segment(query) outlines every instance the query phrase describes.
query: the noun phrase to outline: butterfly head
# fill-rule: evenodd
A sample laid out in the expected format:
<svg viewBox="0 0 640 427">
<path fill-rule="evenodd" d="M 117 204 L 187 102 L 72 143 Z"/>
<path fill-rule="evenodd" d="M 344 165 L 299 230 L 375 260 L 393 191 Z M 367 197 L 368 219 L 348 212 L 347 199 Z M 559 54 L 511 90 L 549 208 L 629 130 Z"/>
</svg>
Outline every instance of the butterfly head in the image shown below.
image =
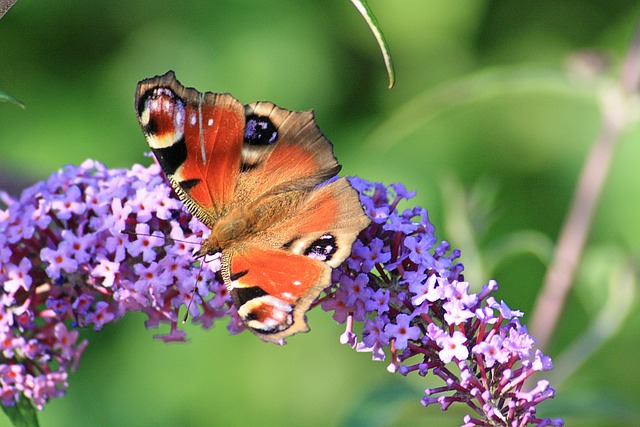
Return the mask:
<svg viewBox="0 0 640 427">
<path fill-rule="evenodd" d="M 215 236 L 210 236 L 210 237 L 202 241 L 201 247 L 195 254 L 196 258 L 203 257 L 209 255 L 215 255 L 222 252 L 222 248 L 219 243 Z"/>
</svg>

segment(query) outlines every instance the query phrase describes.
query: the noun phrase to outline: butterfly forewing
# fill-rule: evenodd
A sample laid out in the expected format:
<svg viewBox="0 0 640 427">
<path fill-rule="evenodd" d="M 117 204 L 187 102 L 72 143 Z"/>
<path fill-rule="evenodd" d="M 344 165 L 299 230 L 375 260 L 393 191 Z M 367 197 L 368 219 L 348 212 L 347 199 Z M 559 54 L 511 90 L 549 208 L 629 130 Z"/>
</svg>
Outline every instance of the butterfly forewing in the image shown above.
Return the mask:
<svg viewBox="0 0 640 427">
<path fill-rule="evenodd" d="M 263 188 L 267 189 L 282 183 L 300 181 L 298 187 L 303 186 L 310 189 L 336 175 L 341 168 L 334 155 L 331 143 L 325 138 L 315 123 L 313 113 L 309 111 L 299 112 L 294 112 L 280 108 L 269 102 L 259 102 L 248 105 L 246 109 L 247 117 L 268 119 L 277 131 L 278 143 L 264 163 L 262 174 L 265 179 Z M 279 173 L 284 169 L 288 170 L 284 177 Z M 277 177 L 281 179 L 273 185 Z"/>
<path fill-rule="evenodd" d="M 173 72 L 146 80 L 138 84 L 135 103 L 139 121 L 149 145 L 172 184 L 191 212 L 208 225 L 212 225 L 224 209 L 233 199 L 239 172 L 244 124 L 244 106 L 229 94 L 200 93 L 193 88 L 185 88 L 176 80 Z"/>
</svg>

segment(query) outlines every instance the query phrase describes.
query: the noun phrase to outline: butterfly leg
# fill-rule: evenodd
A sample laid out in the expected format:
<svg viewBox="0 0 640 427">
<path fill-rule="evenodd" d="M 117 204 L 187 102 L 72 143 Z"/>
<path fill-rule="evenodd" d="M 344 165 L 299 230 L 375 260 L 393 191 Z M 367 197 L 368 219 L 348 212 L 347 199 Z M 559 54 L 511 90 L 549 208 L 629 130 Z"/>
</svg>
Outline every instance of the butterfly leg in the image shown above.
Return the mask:
<svg viewBox="0 0 640 427">
<path fill-rule="evenodd" d="M 221 260 L 221 275 L 224 283 L 228 291 L 231 291 L 233 287 L 230 268 L 231 262 L 231 254 L 227 252 L 223 252 Z"/>
</svg>

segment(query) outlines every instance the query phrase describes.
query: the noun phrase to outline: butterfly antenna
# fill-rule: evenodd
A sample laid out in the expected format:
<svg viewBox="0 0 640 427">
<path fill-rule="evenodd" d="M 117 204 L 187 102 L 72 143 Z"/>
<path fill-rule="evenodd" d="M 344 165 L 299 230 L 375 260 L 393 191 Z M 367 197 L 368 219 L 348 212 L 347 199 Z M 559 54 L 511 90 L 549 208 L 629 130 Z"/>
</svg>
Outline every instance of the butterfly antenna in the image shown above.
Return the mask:
<svg viewBox="0 0 640 427">
<path fill-rule="evenodd" d="M 120 230 L 119 232 L 122 234 L 132 235 L 137 236 L 141 236 L 161 238 L 167 241 L 189 244 L 197 245 L 198 243 L 191 241 L 181 239 L 177 239 L 169 237 L 165 235 L 152 234 L 144 233 L 139 233 L 127 230 Z"/>
<path fill-rule="evenodd" d="M 159 234 L 161 235 L 156 234 L 140 233 L 128 230 L 120 230 L 120 233 L 123 234 L 138 236 L 143 236 L 150 237 L 161 238 L 165 240 L 174 240 L 170 238 L 168 238 L 163 234 Z"/>
<path fill-rule="evenodd" d="M 197 277 L 193 288 L 191 292 L 191 297 L 187 306 L 187 308 L 186 312 L 182 321 L 182 324 L 185 324 L 189 316 L 190 310 L 190 308 L 193 302 L 199 279 L 200 279 L 203 266 L 204 262 L 204 258 L 201 262 L 199 272 Z"/>
</svg>

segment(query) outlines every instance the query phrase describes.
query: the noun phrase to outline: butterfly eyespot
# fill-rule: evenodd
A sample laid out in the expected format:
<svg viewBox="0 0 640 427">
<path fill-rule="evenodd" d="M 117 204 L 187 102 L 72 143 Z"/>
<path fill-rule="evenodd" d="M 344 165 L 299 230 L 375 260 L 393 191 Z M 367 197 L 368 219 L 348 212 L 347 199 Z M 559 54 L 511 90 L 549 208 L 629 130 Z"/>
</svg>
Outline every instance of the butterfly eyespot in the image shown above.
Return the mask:
<svg viewBox="0 0 640 427">
<path fill-rule="evenodd" d="M 244 143 L 251 145 L 271 145 L 278 139 L 278 131 L 274 125 L 268 117 L 253 115 L 247 115 L 244 136 Z"/>
<path fill-rule="evenodd" d="M 154 117 L 149 117 L 147 121 L 147 123 L 145 127 L 145 132 L 149 135 L 154 135 L 158 133 L 158 126 L 156 121 Z"/>
<path fill-rule="evenodd" d="M 330 234 L 325 234 L 313 242 L 309 246 L 303 254 L 309 257 L 325 262 L 329 261 L 338 250 L 335 237 Z"/>
<path fill-rule="evenodd" d="M 236 306 L 236 308 L 240 308 L 246 303 L 251 300 L 262 297 L 268 294 L 261 288 L 257 286 L 250 287 L 238 287 L 233 289 L 232 295 L 234 303 Z"/>
<path fill-rule="evenodd" d="M 144 132 L 148 137 L 151 148 L 166 148 L 177 143 L 183 138 L 185 125 L 185 105 L 182 99 L 177 96 L 171 89 L 164 87 L 159 87 L 149 90 L 142 95 L 138 104 L 138 111 L 140 123 L 142 124 Z"/>
<path fill-rule="evenodd" d="M 189 180 L 184 180 L 179 182 L 179 184 L 183 191 L 187 193 L 189 193 L 193 187 L 194 187 L 200 183 L 202 181 L 199 179 L 187 179 Z"/>
<path fill-rule="evenodd" d="M 244 296 L 251 296 L 253 294 L 257 295 L 238 307 L 238 313 L 248 327 L 262 334 L 274 334 L 288 329 L 293 323 L 293 306 L 279 298 L 266 294 L 262 295 L 258 292 L 251 290 Z M 235 290 L 235 288 L 232 292 L 232 297 Z"/>
</svg>

